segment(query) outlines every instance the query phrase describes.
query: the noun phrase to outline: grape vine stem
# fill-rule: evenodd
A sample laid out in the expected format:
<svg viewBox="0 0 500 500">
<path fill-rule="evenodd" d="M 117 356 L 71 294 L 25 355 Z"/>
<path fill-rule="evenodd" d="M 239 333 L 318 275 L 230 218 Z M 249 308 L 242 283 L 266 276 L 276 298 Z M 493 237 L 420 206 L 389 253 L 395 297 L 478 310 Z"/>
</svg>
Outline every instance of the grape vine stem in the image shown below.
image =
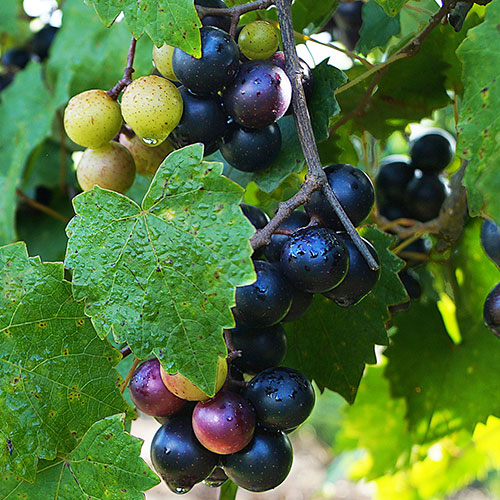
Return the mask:
<svg viewBox="0 0 500 500">
<path fill-rule="evenodd" d="M 71 219 L 47 206 L 40 203 L 30 198 L 24 193 L 20 189 L 16 189 L 16 194 L 30 206 L 46 214 L 67 224 Z"/>
<path fill-rule="evenodd" d="M 138 358 L 135 358 L 129 370 L 120 387 L 120 392 L 123 394 L 135 371 L 140 361 Z"/>
<path fill-rule="evenodd" d="M 116 100 L 121 92 L 132 82 L 132 75 L 134 71 L 133 65 L 135 56 L 137 40 L 132 36 L 131 42 L 129 48 L 127 60 L 127 65 L 124 70 L 123 78 L 118 81 L 114 87 L 107 92 L 112 99 Z"/>
</svg>

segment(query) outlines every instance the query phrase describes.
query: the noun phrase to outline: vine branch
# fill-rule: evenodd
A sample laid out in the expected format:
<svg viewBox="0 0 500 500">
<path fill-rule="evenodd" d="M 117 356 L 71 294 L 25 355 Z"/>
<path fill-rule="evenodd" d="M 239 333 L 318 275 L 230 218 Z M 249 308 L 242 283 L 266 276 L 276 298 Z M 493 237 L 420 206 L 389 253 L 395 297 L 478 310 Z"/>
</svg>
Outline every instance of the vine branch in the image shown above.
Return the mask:
<svg viewBox="0 0 500 500">
<path fill-rule="evenodd" d="M 132 82 L 132 75 L 134 71 L 133 65 L 135 56 L 136 46 L 137 40 L 132 36 L 131 42 L 129 48 L 127 60 L 127 65 L 124 69 L 124 74 L 122 79 L 118 81 L 116 85 L 106 93 L 113 99 L 116 100 L 121 92 Z"/>
<path fill-rule="evenodd" d="M 48 215 L 65 223 L 67 223 L 71 220 L 67 217 L 51 208 L 36 201 L 30 198 L 24 193 L 20 189 L 16 189 L 16 193 L 18 197 L 19 197 L 24 201 L 30 206 Z"/>
</svg>

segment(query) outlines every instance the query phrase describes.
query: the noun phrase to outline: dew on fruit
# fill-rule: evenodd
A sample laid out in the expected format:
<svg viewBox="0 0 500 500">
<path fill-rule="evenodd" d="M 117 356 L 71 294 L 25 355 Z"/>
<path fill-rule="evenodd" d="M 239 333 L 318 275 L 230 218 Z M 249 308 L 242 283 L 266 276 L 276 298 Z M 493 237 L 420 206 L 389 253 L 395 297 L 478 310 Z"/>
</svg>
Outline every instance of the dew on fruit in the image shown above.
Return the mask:
<svg viewBox="0 0 500 500">
<path fill-rule="evenodd" d="M 159 141 L 157 139 L 151 138 L 142 138 L 142 142 L 145 144 L 149 146 L 153 146 L 157 144 L 158 144 Z"/>
</svg>

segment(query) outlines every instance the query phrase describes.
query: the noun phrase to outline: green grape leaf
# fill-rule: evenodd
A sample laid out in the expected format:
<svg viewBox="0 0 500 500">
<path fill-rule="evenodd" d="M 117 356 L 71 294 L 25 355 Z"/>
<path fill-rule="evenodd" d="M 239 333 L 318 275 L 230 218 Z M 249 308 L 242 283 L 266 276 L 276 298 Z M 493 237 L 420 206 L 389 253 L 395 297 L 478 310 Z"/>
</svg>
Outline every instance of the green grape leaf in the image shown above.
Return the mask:
<svg viewBox="0 0 500 500">
<path fill-rule="evenodd" d="M 135 0 L 86 0 L 87 3 L 94 6 L 96 11 L 104 24 L 109 27 L 122 10 L 128 26 L 136 39 L 140 38 L 145 31 L 156 45 L 160 46 L 166 43 L 182 50 L 196 57 L 201 57 L 201 43 L 199 30 L 201 23 L 195 9 L 193 0 L 144 0 L 140 3 Z"/>
<path fill-rule="evenodd" d="M 500 82 L 498 68 L 500 64 L 500 56 L 496 48 L 500 42 L 500 32 L 498 28 L 500 21 L 500 5 L 493 2 L 487 6 L 484 23 L 468 31 L 467 37 L 458 49 L 457 54 L 463 64 L 462 78 L 465 90 L 459 111 L 460 121 L 458 125 L 459 139 L 457 150 L 460 156 L 469 160 L 464 179 L 464 184 L 467 188 L 469 209 L 474 216 L 480 214 L 490 217 L 500 224 L 500 201 L 498 194 L 500 187 L 500 176 L 498 172 L 498 166 L 500 162 L 500 154 L 498 146 L 498 130 L 500 126 L 498 111 L 500 100 Z"/>
<path fill-rule="evenodd" d="M 267 193 L 274 191 L 286 177 L 294 173 L 299 173 L 304 166 L 305 162 L 301 146 L 298 138 L 293 116 L 285 116 L 278 122 L 282 137 L 282 146 L 280 154 L 276 161 L 268 168 L 262 171 L 254 173 L 242 172 L 231 167 L 224 159 L 220 153 L 213 156 L 218 160 L 224 162 L 224 174 L 244 187 L 253 180 L 261 190 Z M 330 119 L 341 111 L 333 92 L 346 81 L 346 75 L 340 70 L 328 64 L 328 61 L 324 61 L 312 70 L 314 81 L 314 90 L 308 105 L 316 140 L 320 142 L 328 139 Z"/>
<path fill-rule="evenodd" d="M 386 374 L 390 380 L 393 396 L 406 398 L 408 409 L 407 418 L 412 429 L 416 430 L 425 442 L 461 429 L 472 431 L 477 422 L 484 422 L 491 413 L 500 417 L 500 402 L 491 395 L 496 393 L 500 380 L 497 368 L 500 361 L 500 344 L 493 334 L 482 324 L 482 310 L 485 297 L 498 281 L 498 272 L 495 265 L 485 256 L 480 247 L 479 224 L 468 228 L 463 236 L 460 244 L 450 259 L 449 264 L 434 268 L 435 279 L 439 280 L 441 272 L 452 288 L 451 297 L 456 307 L 455 315 L 461 339 L 457 345 L 453 342 L 435 302 L 415 303 L 407 313 L 395 316 L 394 321 L 398 333 L 391 337 L 393 342 L 386 353 L 389 359 Z"/>
<path fill-rule="evenodd" d="M 321 2 L 317 2 L 317 0 L 295 0 L 292 6 L 292 17 L 295 30 L 303 33 L 310 34 L 315 33 L 327 23 L 334 13 L 340 2 L 337 0 L 322 0 Z"/>
<path fill-rule="evenodd" d="M 237 495 L 238 487 L 235 483 L 230 480 L 227 480 L 221 487 L 220 493 L 219 500 L 235 500 Z"/>
<path fill-rule="evenodd" d="M 401 9 L 407 2 L 409 0 L 376 0 L 379 5 L 383 8 L 388 15 L 393 17 L 397 15 L 397 14 Z"/>
<path fill-rule="evenodd" d="M 63 7 L 64 22 L 51 48 L 48 64 L 48 75 L 56 88 L 66 92 L 66 101 L 70 95 L 74 95 L 88 89 L 104 89 L 111 88 L 123 75 L 123 69 L 126 65 L 128 51 L 131 38 L 130 33 L 125 23 L 117 23 L 108 29 L 100 22 L 92 8 L 86 5 L 80 0 L 65 0 Z M 146 36 L 137 42 L 134 64 L 134 78 L 144 75 L 151 74 L 152 68 L 151 56 L 152 50 L 152 43 Z M 75 39 L 85 40 L 85 43 L 74 43 Z M 67 89 L 68 82 L 71 88 Z"/>
<path fill-rule="evenodd" d="M 303 318 L 285 325 L 289 346 L 285 364 L 301 371 L 308 377 L 314 380 L 321 389 L 327 388 L 338 392 L 350 403 L 354 402 L 360 380 L 367 363 L 375 363 L 374 344 L 386 345 L 388 340 L 384 323 L 390 318 L 387 307 L 408 299 L 396 273 L 404 263 L 387 249 L 393 239 L 375 228 L 367 227 L 364 236 L 376 247 L 381 263 L 381 277 L 374 290 L 357 305 L 347 308 L 339 307 L 321 295 L 317 295 L 313 305 Z"/>
<path fill-rule="evenodd" d="M 214 393 L 217 358 L 227 353 L 221 332 L 234 324 L 230 309 L 234 304 L 235 286 L 247 285 L 256 279 L 250 258 L 251 250 L 249 239 L 255 230 L 238 207 L 244 190 L 221 175 L 222 165 L 202 161 L 203 147 L 198 143 L 176 151 L 167 157 L 154 178 L 141 206 L 121 194 L 96 188 L 74 198 L 75 217 L 67 228 L 69 239 L 65 265 L 73 271 L 73 286 L 76 297 L 86 297 L 87 311 L 102 338 L 112 329 L 117 342 L 126 342 L 139 358 L 149 357 L 154 351 L 168 372 L 181 372 L 209 395 Z"/>
<path fill-rule="evenodd" d="M 43 82 L 41 65 L 31 62 L 24 71 L 18 73 L 13 83 L 2 92 L 0 104 L 0 128 L 2 132 L 0 136 L 0 190 L 2 194 L 0 201 L 0 244 L 10 243 L 15 239 L 14 218 L 16 203 L 16 189 L 21 179 L 23 167 L 30 153 L 50 134 L 52 122 L 57 109 L 63 101 L 51 95 Z"/>
<path fill-rule="evenodd" d="M 123 500 L 144 500 L 143 492 L 159 483 L 159 478 L 151 471 L 140 457 L 142 441 L 125 432 L 121 415 L 114 415 L 94 423 L 74 450 L 64 459 L 58 458 L 52 461 L 40 461 L 34 484 L 27 483 L 7 472 L 0 474 L 0 496 L 5 499 L 12 498 L 55 500 L 107 500 L 111 498 Z"/>
<path fill-rule="evenodd" d="M 57 452 L 67 453 L 72 450 L 91 425 L 99 419 L 128 409 L 118 389 L 122 379 L 114 367 L 120 359 L 119 353 L 97 337 L 89 319 L 84 315 L 84 305 L 73 300 L 70 282 L 63 281 L 63 263 L 43 263 L 37 258 L 29 258 L 24 243 L 16 243 L 0 249 L 0 277 L 2 284 L 0 299 L 0 416 L 2 423 L 0 438 L 3 443 L 10 441 L 14 449 L 11 456 L 6 446 L 0 446 L 0 466 L 26 480 L 33 481 L 38 458 L 54 459 Z"/>
<path fill-rule="evenodd" d="M 363 54 L 367 54 L 376 47 L 384 48 L 393 36 L 400 34 L 401 28 L 399 16 L 398 14 L 391 18 L 375 0 L 371 0 L 363 5 L 362 10 L 363 22 L 360 31 L 360 38 L 356 47 L 357 51 Z"/>
</svg>

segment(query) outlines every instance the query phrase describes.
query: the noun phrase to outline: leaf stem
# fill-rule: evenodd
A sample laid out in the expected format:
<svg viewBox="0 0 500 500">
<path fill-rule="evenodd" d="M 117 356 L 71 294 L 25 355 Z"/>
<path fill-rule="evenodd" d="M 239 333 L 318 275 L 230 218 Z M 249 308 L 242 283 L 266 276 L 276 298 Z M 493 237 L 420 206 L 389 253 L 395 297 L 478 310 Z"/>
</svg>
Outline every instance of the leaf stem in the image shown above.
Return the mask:
<svg viewBox="0 0 500 500">
<path fill-rule="evenodd" d="M 48 215 L 65 223 L 67 223 L 71 220 L 69 218 L 51 208 L 36 201 L 30 198 L 19 189 L 16 189 L 16 193 L 18 197 L 19 197 L 24 201 L 30 206 Z"/>
<path fill-rule="evenodd" d="M 129 48 L 127 60 L 127 65 L 124 69 L 124 74 L 122 79 L 118 81 L 116 85 L 111 89 L 107 92 L 110 97 L 116 100 L 121 92 L 132 82 L 132 75 L 134 71 L 133 65 L 135 56 L 136 46 L 137 40 L 132 36 L 131 42 Z"/>
<path fill-rule="evenodd" d="M 130 369 L 122 383 L 120 389 L 121 394 L 123 394 L 135 371 L 140 361 L 138 358 L 135 358 L 132 364 Z"/>
</svg>

